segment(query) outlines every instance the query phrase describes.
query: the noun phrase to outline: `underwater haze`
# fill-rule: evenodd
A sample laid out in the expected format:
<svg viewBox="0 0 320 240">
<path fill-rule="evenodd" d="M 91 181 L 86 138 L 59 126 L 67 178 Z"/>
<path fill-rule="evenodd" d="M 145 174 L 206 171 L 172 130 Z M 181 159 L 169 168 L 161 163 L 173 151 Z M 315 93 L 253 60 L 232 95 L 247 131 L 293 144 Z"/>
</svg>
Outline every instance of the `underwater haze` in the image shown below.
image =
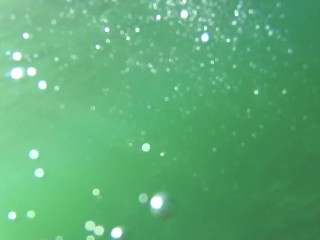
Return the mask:
<svg viewBox="0 0 320 240">
<path fill-rule="evenodd" d="M 0 1 L 0 240 L 97 240 L 101 239 L 144 240 L 320 240 L 320 146 L 320 60 L 319 1 L 276 0 L 264 1 L 242 0 L 43 0 Z"/>
</svg>

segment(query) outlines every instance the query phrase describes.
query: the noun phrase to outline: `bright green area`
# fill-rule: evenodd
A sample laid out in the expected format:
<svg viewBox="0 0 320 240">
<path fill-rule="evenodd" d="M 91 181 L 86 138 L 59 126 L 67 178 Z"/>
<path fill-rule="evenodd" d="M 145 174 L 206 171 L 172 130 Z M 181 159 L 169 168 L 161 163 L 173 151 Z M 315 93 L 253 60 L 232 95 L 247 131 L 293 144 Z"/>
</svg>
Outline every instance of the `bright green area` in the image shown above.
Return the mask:
<svg viewBox="0 0 320 240">
<path fill-rule="evenodd" d="M 3 0 L 0 4 L 0 195 L 0 239 L 13 240 L 67 240 L 86 239 L 91 233 L 85 230 L 86 221 L 91 220 L 105 228 L 103 236 L 95 239 L 110 239 L 110 230 L 116 226 L 124 226 L 126 240 L 191 240 L 195 239 L 218 240 L 314 240 L 320 237 L 320 173 L 320 157 L 319 38 L 319 1 L 233 1 L 187 0 L 185 4 L 181 1 L 123 1 L 117 0 L 63 1 L 35 0 L 11 1 Z M 140 193 L 148 194 L 149 201 L 154 194 L 163 193 L 167 197 L 158 217 L 151 213 L 149 203 L 138 202 Z M 32 77 L 25 72 L 21 79 L 13 80 L 10 71 L 15 67 L 35 67 L 38 73 Z M 40 151 L 40 158 L 32 161 L 28 155 L 31 148 Z M 45 172 L 44 178 L 35 178 L 34 170 L 42 167 Z M 13 52 L 20 52 L 23 56 L 19 62 L 13 59 Z M 47 87 L 44 91 L 37 87 L 40 80 L 46 81 Z M 201 42 L 201 34 L 209 32 L 209 42 Z M 150 143 L 150 152 L 142 152 L 142 143 Z M 35 210 L 35 219 L 26 217 L 27 210 Z M 18 214 L 16 219 L 8 220 L 10 210 Z M 189 12 L 186 19 L 181 18 L 180 13 L 184 8 Z M 94 188 L 100 189 L 101 197 L 91 195 Z M 23 33 L 28 33 L 30 37 L 23 38 Z"/>
</svg>

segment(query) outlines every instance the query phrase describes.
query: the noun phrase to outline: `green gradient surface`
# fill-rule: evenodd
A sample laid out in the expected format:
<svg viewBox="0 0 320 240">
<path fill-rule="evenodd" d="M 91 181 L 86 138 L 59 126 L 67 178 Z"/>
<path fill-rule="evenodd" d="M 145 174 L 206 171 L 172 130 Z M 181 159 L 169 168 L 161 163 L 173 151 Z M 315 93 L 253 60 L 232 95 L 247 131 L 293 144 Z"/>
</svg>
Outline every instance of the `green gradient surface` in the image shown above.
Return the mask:
<svg viewBox="0 0 320 240">
<path fill-rule="evenodd" d="M 0 6 L 0 239 L 13 240 L 46 240 L 111 239 L 111 230 L 118 225 L 124 229 L 123 240 L 191 240 L 196 239 L 215 240 L 315 240 L 320 238 L 320 193 L 319 188 L 320 152 L 319 43 L 320 33 L 318 28 L 320 4 L 316 1 L 226 1 L 222 0 L 152 1 L 143 0 L 135 1 L 105 0 L 75 1 L 24 0 L 19 2 L 2 0 Z M 154 214 L 150 200 L 157 194 L 163 197 L 164 206 Z M 85 223 L 90 220 L 104 228 L 103 236 L 85 229 Z M 40 155 L 35 161 L 29 158 L 29 151 L 37 149 Z M 37 178 L 33 172 L 40 167 L 44 170 L 44 178 Z M 12 71 L 16 67 L 21 67 L 23 75 L 15 78 Z M 29 76 L 27 70 L 30 66 L 37 69 L 36 76 Z M 141 147 L 145 143 L 150 143 L 151 151 L 144 152 Z M 26 213 L 32 209 L 35 213 L 35 218 L 26 217 Z M 38 81 L 45 81 L 47 87 L 40 90 Z M 148 202 L 141 202 L 141 193 L 148 196 Z M 91 192 L 96 188 L 100 190 L 100 196 L 94 196 Z M 22 54 L 21 60 L 15 59 L 15 51 Z M 181 16 L 181 10 L 188 10 L 187 18 Z M 16 217 L 10 220 L 10 212 L 16 213 Z M 203 33 L 208 33 L 209 39 L 205 41 Z"/>
</svg>

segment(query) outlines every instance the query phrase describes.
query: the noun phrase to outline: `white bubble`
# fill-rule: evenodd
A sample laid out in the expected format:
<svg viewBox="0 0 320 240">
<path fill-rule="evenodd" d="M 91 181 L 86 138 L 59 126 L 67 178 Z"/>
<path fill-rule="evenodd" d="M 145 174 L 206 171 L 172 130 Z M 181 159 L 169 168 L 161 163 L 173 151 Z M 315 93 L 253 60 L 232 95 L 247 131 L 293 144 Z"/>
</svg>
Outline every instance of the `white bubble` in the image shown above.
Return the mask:
<svg viewBox="0 0 320 240">
<path fill-rule="evenodd" d="M 39 157 L 39 151 L 35 149 L 33 149 L 29 151 L 29 157 L 34 160 L 38 159 Z"/>
<path fill-rule="evenodd" d="M 181 10 L 181 11 L 180 15 L 182 19 L 186 19 L 188 16 L 188 11 L 185 9 Z"/>
<path fill-rule="evenodd" d="M 283 95 L 287 94 L 287 90 L 285 89 L 284 88 L 281 92 Z"/>
<path fill-rule="evenodd" d="M 22 59 L 22 55 L 21 52 L 14 52 L 12 55 L 13 60 L 18 61 L 20 61 Z"/>
<path fill-rule="evenodd" d="M 254 90 L 254 95 L 258 95 L 259 94 L 259 90 L 257 89 Z"/>
<path fill-rule="evenodd" d="M 31 76 L 31 77 L 35 76 L 37 72 L 36 70 L 37 69 L 33 67 L 29 67 L 28 69 L 27 67 L 27 75 Z"/>
<path fill-rule="evenodd" d="M 148 197 L 147 194 L 143 193 L 142 192 L 139 196 L 139 202 L 142 203 L 146 203 L 148 201 Z"/>
<path fill-rule="evenodd" d="M 11 78 L 17 80 L 22 78 L 24 74 L 24 73 L 23 69 L 19 67 L 14 67 L 16 68 L 11 69 L 10 74 Z"/>
<path fill-rule="evenodd" d="M 45 173 L 44 174 L 44 169 L 40 168 L 36 168 L 38 169 L 35 169 L 34 173 L 35 177 L 39 178 L 43 178 Z"/>
<path fill-rule="evenodd" d="M 104 227 L 102 226 L 96 226 L 94 229 L 94 234 L 97 236 L 102 236 L 104 233 Z"/>
<path fill-rule="evenodd" d="M 94 231 L 94 230 L 96 226 L 94 221 L 88 220 L 85 224 L 85 229 L 88 231 Z"/>
<path fill-rule="evenodd" d="M 165 152 L 161 152 L 160 155 L 161 157 L 165 156 Z"/>
<path fill-rule="evenodd" d="M 100 190 L 97 188 L 93 189 L 92 192 L 93 196 L 100 196 Z"/>
<path fill-rule="evenodd" d="M 104 30 L 106 32 L 110 32 L 110 28 L 109 27 L 105 27 Z"/>
<path fill-rule="evenodd" d="M 156 195 L 152 197 L 150 203 L 151 207 L 156 210 L 158 210 L 162 208 L 164 203 L 164 201 L 163 197 L 159 195 Z"/>
<path fill-rule="evenodd" d="M 111 234 L 110 234 L 113 239 L 118 239 L 122 237 L 123 233 L 123 229 L 120 227 L 115 227 L 111 230 Z"/>
<path fill-rule="evenodd" d="M 201 41 L 204 42 L 208 42 L 209 38 L 209 34 L 206 32 L 202 34 L 201 37 Z"/>
<path fill-rule="evenodd" d="M 41 90 L 45 90 L 47 88 L 47 84 L 45 80 L 40 80 L 38 83 L 38 88 Z"/>
<path fill-rule="evenodd" d="M 86 238 L 86 240 L 95 240 L 95 237 L 92 235 L 88 235 Z"/>
<path fill-rule="evenodd" d="M 29 212 L 28 210 L 26 214 L 27 218 L 31 219 L 35 218 L 35 216 L 36 214 L 34 210 L 29 210 Z"/>
<path fill-rule="evenodd" d="M 18 217 L 17 216 L 16 212 L 12 211 L 10 211 L 7 216 L 9 220 L 14 220 Z"/>
<path fill-rule="evenodd" d="M 63 240 L 63 236 L 57 235 L 59 236 L 56 236 L 55 240 Z"/>
<path fill-rule="evenodd" d="M 143 147 L 141 148 L 143 152 L 149 152 L 151 148 L 150 144 L 149 143 L 145 143 L 141 146 Z"/>
<path fill-rule="evenodd" d="M 25 39 L 29 39 L 30 38 L 30 34 L 25 32 L 25 33 L 22 34 L 22 37 Z"/>
<path fill-rule="evenodd" d="M 60 86 L 56 85 L 55 87 L 54 85 L 54 91 L 59 91 L 60 90 Z"/>
<path fill-rule="evenodd" d="M 161 20 L 161 15 L 159 14 L 156 15 L 156 20 L 159 21 Z"/>
</svg>

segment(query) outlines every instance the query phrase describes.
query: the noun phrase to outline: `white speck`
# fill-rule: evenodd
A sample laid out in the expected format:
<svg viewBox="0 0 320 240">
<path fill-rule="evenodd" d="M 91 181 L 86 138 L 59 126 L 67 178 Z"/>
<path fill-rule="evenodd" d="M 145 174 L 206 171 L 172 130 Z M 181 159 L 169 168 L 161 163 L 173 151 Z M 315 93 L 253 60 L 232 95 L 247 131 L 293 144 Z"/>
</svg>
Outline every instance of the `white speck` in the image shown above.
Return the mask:
<svg viewBox="0 0 320 240">
<path fill-rule="evenodd" d="M 181 10 L 180 16 L 182 19 L 186 19 L 188 16 L 188 11 L 186 9 L 182 9 L 184 10 Z"/>
<path fill-rule="evenodd" d="M 259 94 L 259 90 L 257 89 L 254 90 L 254 95 L 258 95 Z"/>
<path fill-rule="evenodd" d="M 104 30 L 104 31 L 108 33 L 109 31 L 110 33 L 110 28 L 109 27 L 105 27 Z"/>
<path fill-rule="evenodd" d="M 86 240 L 95 240 L 95 237 L 92 235 L 88 235 L 86 238 Z"/>
<path fill-rule="evenodd" d="M 234 10 L 234 16 L 237 17 L 239 16 L 239 12 L 236 8 L 236 10 Z"/>
<path fill-rule="evenodd" d="M 60 90 L 60 86 L 56 85 L 55 87 L 54 85 L 54 91 L 59 91 Z"/>
<path fill-rule="evenodd" d="M 30 34 L 25 32 L 25 33 L 22 34 L 22 37 L 25 39 L 29 39 L 30 38 Z"/>
<path fill-rule="evenodd" d="M 47 88 L 47 84 L 45 80 L 40 80 L 38 83 L 38 88 L 41 90 L 45 90 Z"/>
<path fill-rule="evenodd" d="M 162 158 L 165 154 L 165 152 L 161 152 L 160 155 Z"/>
<path fill-rule="evenodd" d="M 146 203 L 148 201 L 148 197 L 147 194 L 143 193 L 142 192 L 139 196 L 139 202 L 142 203 Z"/>
<path fill-rule="evenodd" d="M 285 89 L 284 88 L 281 92 L 283 95 L 287 94 L 287 90 Z"/>
<path fill-rule="evenodd" d="M 39 157 L 39 151 L 35 149 L 33 149 L 29 151 L 29 157 L 34 160 L 38 159 Z"/>
<path fill-rule="evenodd" d="M 140 32 L 140 28 L 138 27 L 136 27 L 135 30 L 136 33 Z"/>
<path fill-rule="evenodd" d="M 9 220 L 14 220 L 18 217 L 17 216 L 16 212 L 12 211 L 10 211 L 7 216 Z"/>
<path fill-rule="evenodd" d="M 94 230 L 96 226 L 94 221 L 89 220 L 87 221 L 86 221 L 85 225 L 85 229 L 88 231 L 94 231 Z"/>
<path fill-rule="evenodd" d="M 100 225 L 101 226 L 96 226 L 94 229 L 94 234 L 97 236 L 102 236 L 104 232 L 104 227 Z"/>
<path fill-rule="evenodd" d="M 101 48 L 101 47 L 98 43 L 96 46 L 95 44 L 95 48 L 98 50 L 102 49 Z"/>
<path fill-rule="evenodd" d="M 22 55 L 21 52 L 14 52 L 12 55 L 13 60 L 18 61 L 20 61 L 22 59 Z"/>
<path fill-rule="evenodd" d="M 17 80 L 22 78 L 24 74 L 24 73 L 23 69 L 19 67 L 14 67 L 16 68 L 11 69 L 10 74 L 11 78 Z"/>
<path fill-rule="evenodd" d="M 151 148 L 150 144 L 149 143 L 145 143 L 141 146 L 143 147 L 141 148 L 143 152 L 149 152 Z"/>
<path fill-rule="evenodd" d="M 288 54 L 293 54 L 293 49 L 290 48 L 287 50 Z"/>
<path fill-rule="evenodd" d="M 123 233 L 123 229 L 120 227 L 115 227 L 111 230 L 111 234 L 110 234 L 113 239 L 117 239 L 121 238 Z"/>
<path fill-rule="evenodd" d="M 35 177 L 39 178 L 43 178 L 45 173 L 44 174 L 44 170 L 41 168 L 37 168 L 34 172 Z"/>
<path fill-rule="evenodd" d="M 31 76 L 31 77 L 35 76 L 37 71 L 36 72 L 36 68 L 32 67 L 28 67 L 30 68 L 27 68 L 27 75 Z"/>
<path fill-rule="evenodd" d="M 209 34 L 206 32 L 202 34 L 201 37 L 201 41 L 204 42 L 208 42 L 209 38 Z"/>
<path fill-rule="evenodd" d="M 156 195 L 152 197 L 150 203 L 151 207 L 156 210 L 158 210 L 162 208 L 164 201 L 163 202 L 163 197 L 160 196 L 160 195 Z"/>
<path fill-rule="evenodd" d="M 35 216 L 36 214 L 34 210 L 29 210 L 29 212 L 28 210 L 26 214 L 27 218 L 31 219 L 35 218 Z"/>
<path fill-rule="evenodd" d="M 97 188 L 96 188 L 92 190 L 92 195 L 98 197 L 96 196 L 100 196 L 100 190 Z"/>
<path fill-rule="evenodd" d="M 161 15 L 159 14 L 157 15 L 156 16 L 156 20 L 159 21 L 161 20 Z"/>
</svg>

